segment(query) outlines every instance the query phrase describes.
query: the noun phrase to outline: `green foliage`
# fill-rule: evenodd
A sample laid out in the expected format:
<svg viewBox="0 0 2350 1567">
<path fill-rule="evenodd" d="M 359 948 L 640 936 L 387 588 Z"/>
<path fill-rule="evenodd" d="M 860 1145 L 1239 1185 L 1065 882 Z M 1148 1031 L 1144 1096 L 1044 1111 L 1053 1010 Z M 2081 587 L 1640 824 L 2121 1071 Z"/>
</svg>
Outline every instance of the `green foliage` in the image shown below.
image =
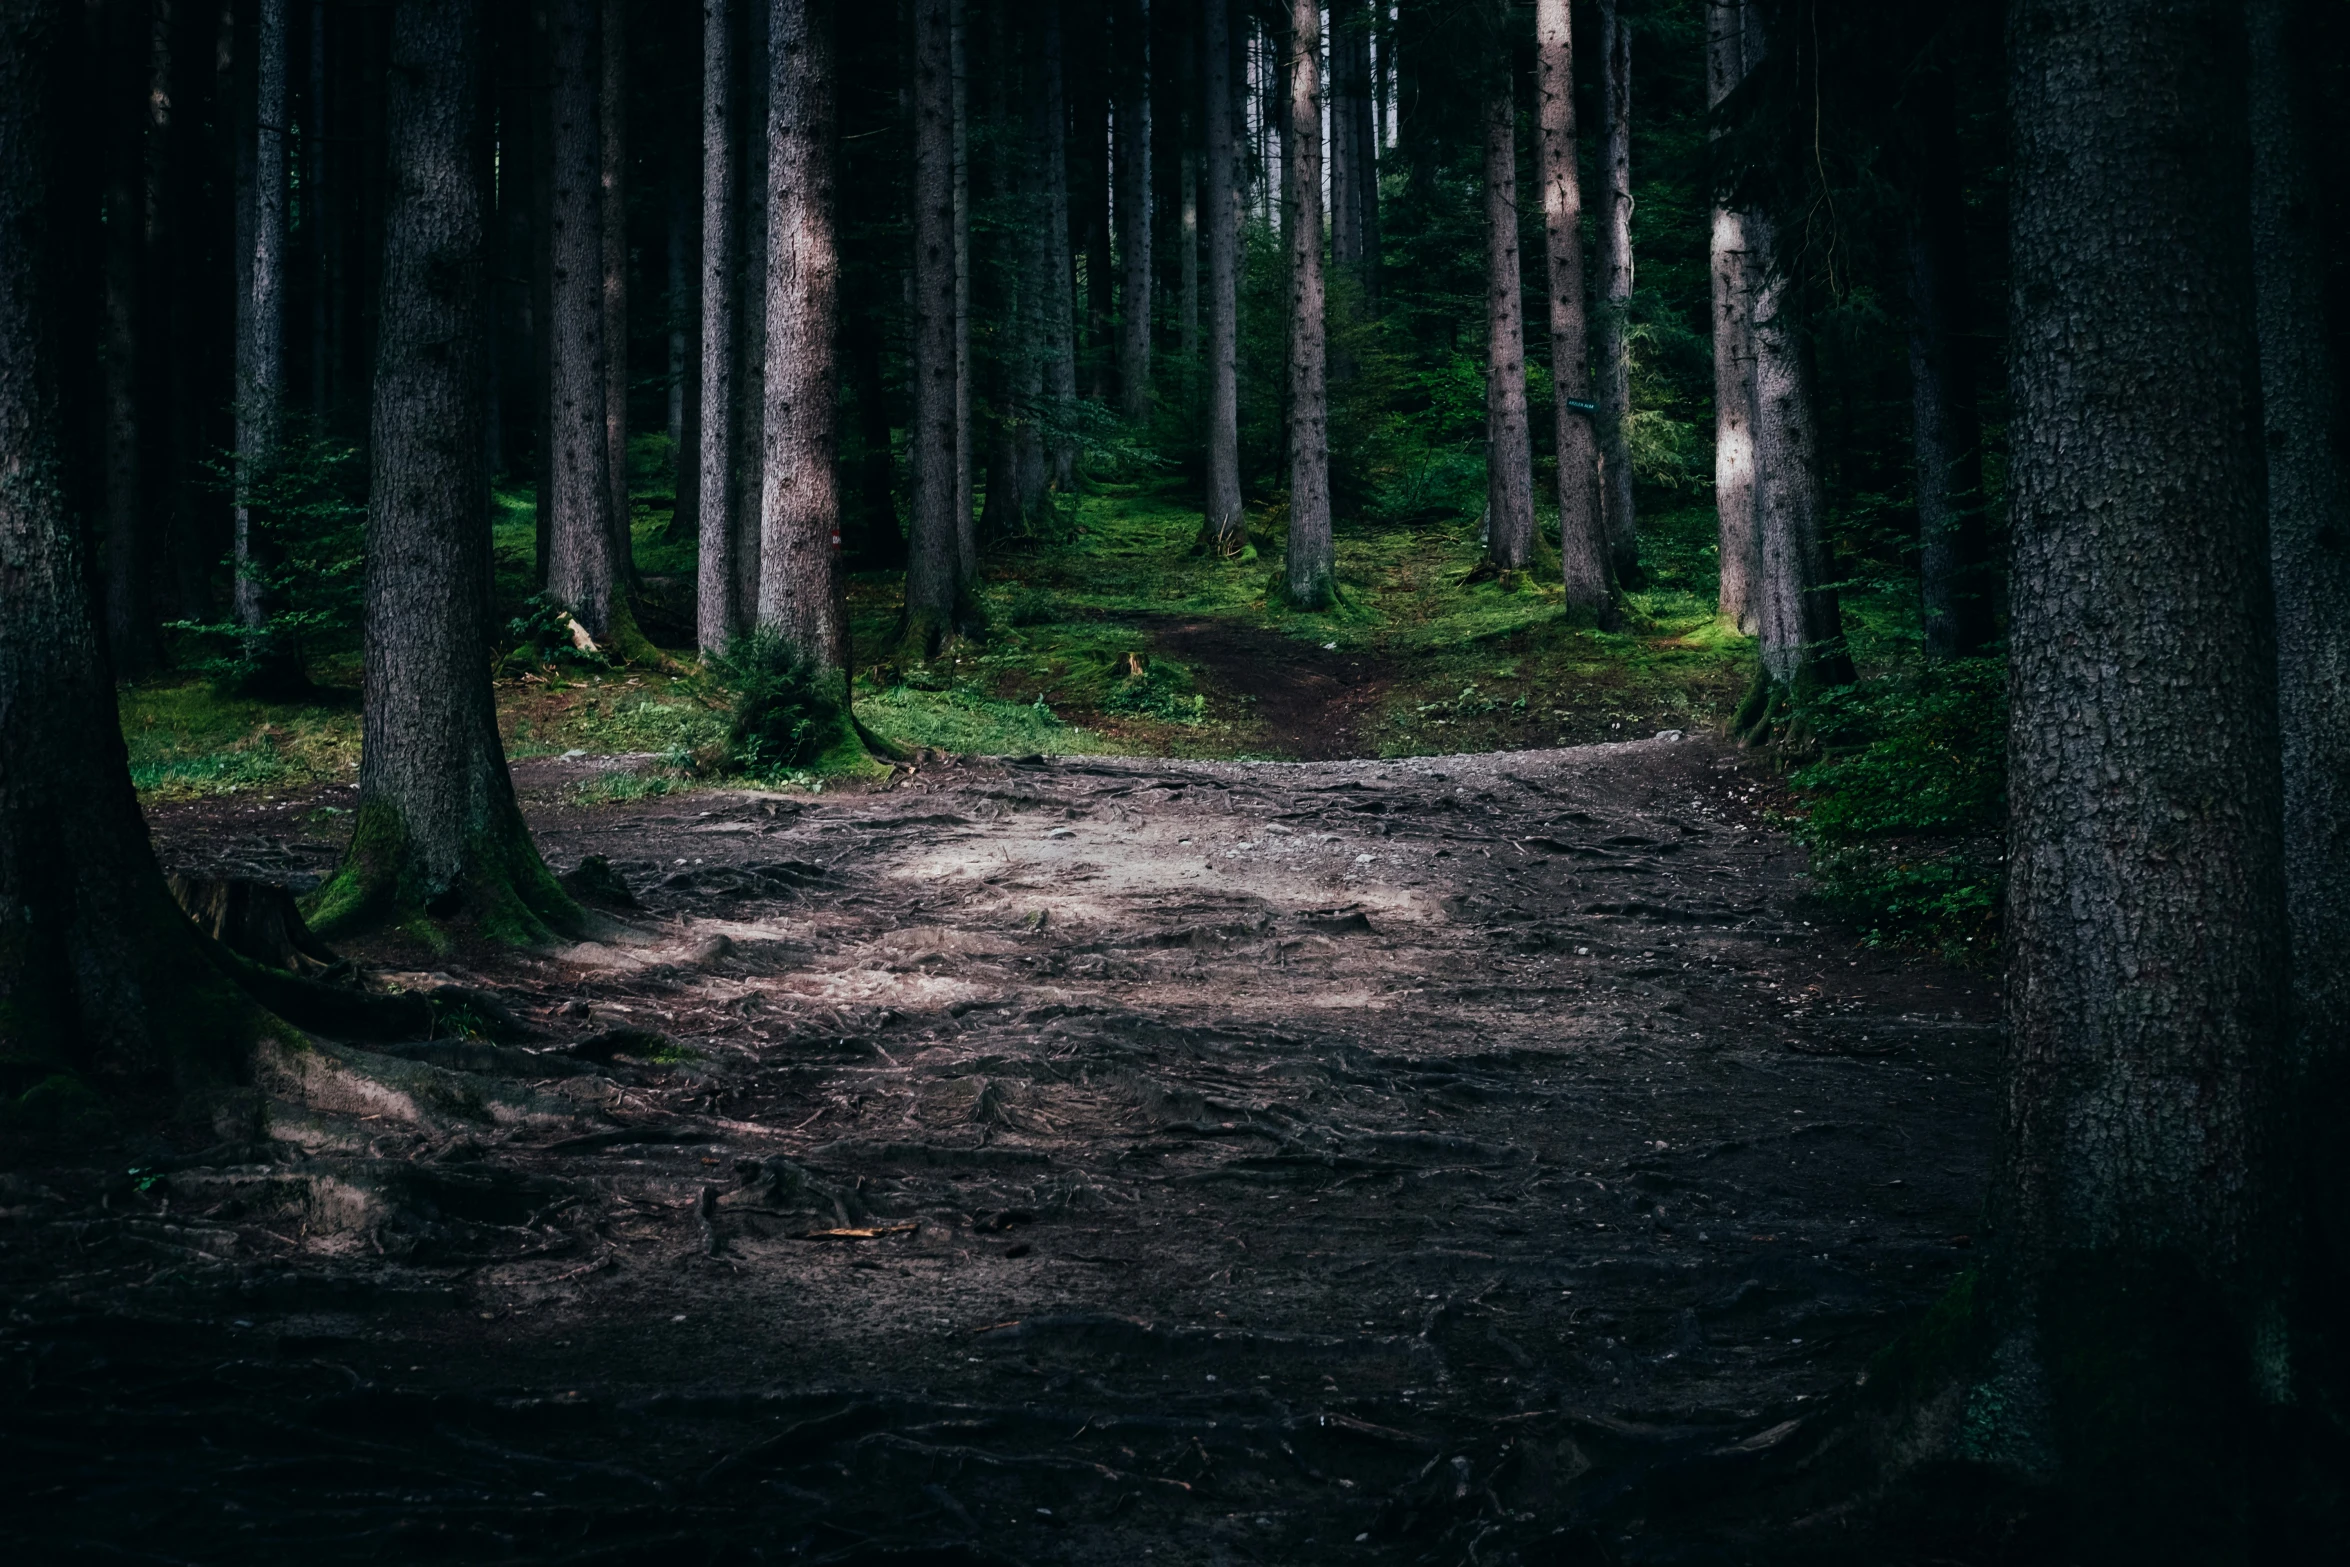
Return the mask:
<svg viewBox="0 0 2350 1567">
<path fill-rule="evenodd" d="M 2006 813 L 2004 660 L 1987 657 L 1918 665 L 1841 692 L 1819 692 L 1805 699 L 1803 718 L 1831 743 L 1831 752 L 1790 779 L 1805 808 L 1795 832 L 1810 852 L 1813 876 L 1823 899 L 1864 926 L 1872 942 L 1931 950 L 1958 961 L 1988 962 L 1995 952 L 2005 879 L 1998 838 Z"/>
<path fill-rule="evenodd" d="M 357 645 L 364 595 L 364 530 L 368 476 L 357 449 L 327 437 L 302 420 L 289 420 L 274 458 L 248 476 L 245 493 L 251 515 L 247 575 L 260 585 L 272 610 L 260 627 L 245 627 L 233 619 L 171 622 L 165 627 L 183 639 L 182 663 L 228 692 L 255 690 L 260 683 L 279 682 L 311 656 Z M 209 466 L 210 481 L 230 494 L 237 488 L 234 458 L 224 457 Z"/>
<path fill-rule="evenodd" d="M 289 788 L 348 777 L 355 768 L 359 749 L 359 714 L 351 707 L 312 703 L 277 703 L 224 691 L 216 681 L 180 678 L 126 686 L 117 696 L 133 786 L 148 800 L 212 796 L 254 788 Z"/>
<path fill-rule="evenodd" d="M 1102 701 L 1103 708 L 1112 712 L 1147 716 L 1178 724 L 1196 725 L 1205 717 L 1206 696 L 1195 692 L 1192 676 L 1178 664 L 1164 660 L 1150 660 L 1138 673 L 1130 669 Z"/>
<path fill-rule="evenodd" d="M 837 736 L 842 716 L 841 702 L 828 689 L 835 677 L 802 659 L 790 644 L 770 631 L 762 630 L 734 639 L 713 665 L 714 672 L 735 691 L 725 750 L 727 764 L 749 776 L 766 777 L 811 763 Z"/>
<path fill-rule="evenodd" d="M 526 599 L 519 614 L 508 620 L 506 631 L 507 648 L 500 655 L 497 666 L 500 673 L 514 660 L 538 664 L 559 664 L 598 669 L 608 668 L 611 661 L 600 652 L 579 648 L 573 636 L 573 618 L 566 608 L 543 592 Z"/>
</svg>

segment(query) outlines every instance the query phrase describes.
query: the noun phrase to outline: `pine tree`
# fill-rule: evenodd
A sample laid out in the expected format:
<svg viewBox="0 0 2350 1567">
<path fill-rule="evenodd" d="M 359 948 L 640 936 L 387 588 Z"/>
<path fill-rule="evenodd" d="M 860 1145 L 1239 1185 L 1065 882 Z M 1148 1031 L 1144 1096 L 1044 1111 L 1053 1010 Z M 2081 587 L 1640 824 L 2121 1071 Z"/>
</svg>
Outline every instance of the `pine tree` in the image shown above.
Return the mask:
<svg viewBox="0 0 2350 1567">
<path fill-rule="evenodd" d="M 1291 0 L 1287 64 L 1284 231 L 1289 257 L 1288 445 L 1290 509 L 1285 588 L 1292 603 L 1309 610 L 1327 607 L 1335 596 L 1327 421 L 1323 247 L 1320 52 L 1320 12 L 1316 0 Z"/>
</svg>

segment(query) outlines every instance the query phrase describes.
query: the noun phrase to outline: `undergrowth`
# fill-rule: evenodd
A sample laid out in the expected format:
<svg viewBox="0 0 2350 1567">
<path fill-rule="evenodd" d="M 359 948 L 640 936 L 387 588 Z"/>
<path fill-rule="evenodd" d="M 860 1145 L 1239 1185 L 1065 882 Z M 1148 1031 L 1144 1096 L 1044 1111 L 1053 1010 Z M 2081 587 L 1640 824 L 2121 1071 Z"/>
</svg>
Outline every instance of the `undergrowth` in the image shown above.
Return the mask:
<svg viewBox="0 0 2350 1567">
<path fill-rule="evenodd" d="M 1935 952 L 1949 960 L 1985 965 L 1995 959 L 2005 879 L 2000 838 L 2006 810 L 2006 685 L 2003 659 L 1983 658 L 1912 663 L 1847 690 L 1814 695 L 1805 715 L 1815 733 L 1832 738 L 1824 756 L 1790 776 L 1801 809 L 1791 824 L 1808 851 L 1818 896 L 1861 927 L 1870 943 Z"/>
</svg>

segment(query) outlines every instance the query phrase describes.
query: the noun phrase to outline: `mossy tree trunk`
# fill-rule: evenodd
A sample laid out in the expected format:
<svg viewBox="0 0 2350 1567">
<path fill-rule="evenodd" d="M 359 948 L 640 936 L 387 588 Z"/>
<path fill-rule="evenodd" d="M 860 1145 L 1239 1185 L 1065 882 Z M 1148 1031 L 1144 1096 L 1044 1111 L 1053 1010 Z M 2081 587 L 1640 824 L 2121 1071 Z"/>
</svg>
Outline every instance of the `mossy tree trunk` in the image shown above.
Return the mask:
<svg viewBox="0 0 2350 1567">
<path fill-rule="evenodd" d="M 839 567 L 840 495 L 837 472 L 840 259 L 836 236 L 836 85 L 834 76 L 832 0 L 772 0 L 770 15 L 768 258 L 765 319 L 766 355 L 761 568 L 757 623 L 788 642 L 802 660 L 838 678 L 848 667 L 847 622 Z"/>
<path fill-rule="evenodd" d="M 437 922 L 460 918 L 496 940 L 535 941 L 583 927 L 582 913 L 540 862 L 515 801 L 496 721 L 486 650 L 487 521 L 484 195 L 477 149 L 482 103 L 482 0 L 399 0 L 392 12 L 387 112 L 389 140 L 382 321 L 374 395 L 366 553 L 365 697 L 360 795 L 352 839 L 338 872 L 312 900 L 311 922 L 323 935 L 393 923 L 437 943 Z"/>
<path fill-rule="evenodd" d="M 231 1085 L 268 1020 L 211 966 L 199 936 L 170 898 L 131 787 L 113 691 L 88 607 L 81 521 L 68 512 L 61 472 L 59 259 L 53 253 L 55 128 L 70 122 L 55 94 L 70 14 L 41 0 L 0 2 L 0 1073 L 0 1113 L 20 1125 L 48 1113 L 65 1122 L 98 1094 L 199 1120 L 210 1091 Z"/>
<path fill-rule="evenodd" d="M 1519 571 L 1531 563 L 1535 538 L 1525 366 L 1516 169 L 1514 76 L 1507 0 L 1487 7 L 1488 58 L 1485 64 L 1484 177 L 1487 319 L 1486 385 L 1487 563 L 1494 568 Z"/>
<path fill-rule="evenodd" d="M 1965 1454 L 2056 1481 L 2072 1498 L 2076 1553 L 2114 1561 L 2215 1564 L 2288 1559 L 2259 1550 L 2250 1498 L 2259 1406 L 2286 1388 L 2279 1164 L 2274 1132 L 2289 980 L 2279 743 L 2250 223 L 2243 8 L 2214 0 L 2017 0 L 2009 28 L 2013 147 L 2012 698 L 2007 1087 L 1980 1314 L 1987 1359 L 1966 1396 Z"/>
<path fill-rule="evenodd" d="M 1322 159 L 1322 95 L 1320 77 L 1320 12 L 1318 0 L 1292 0 L 1287 55 L 1284 236 L 1289 254 L 1288 438 L 1290 510 L 1285 582 L 1288 598 L 1300 608 L 1321 609 L 1333 602 L 1335 587 L 1327 429 L 1325 288 L 1323 264 Z"/>
<path fill-rule="evenodd" d="M 1230 25 L 1230 0 L 1203 0 L 1205 124 L 1206 371 L 1207 375 L 1206 492 L 1203 538 L 1218 554 L 1237 555 L 1244 545 L 1244 522 L 1239 472 L 1237 365 L 1238 202 L 1236 136 L 1239 104 L 1234 91 L 1235 52 Z"/>
<path fill-rule="evenodd" d="M 1581 231 L 1581 200 L 1574 113 L 1572 24 L 1569 0 L 1538 0 L 1536 26 L 1538 176 L 1543 186 L 1546 275 L 1553 384 L 1562 577 L 1568 606 L 1606 624 L 1614 619 L 1614 587 L 1600 506 L 1597 448 L 1591 411 Z"/>
</svg>

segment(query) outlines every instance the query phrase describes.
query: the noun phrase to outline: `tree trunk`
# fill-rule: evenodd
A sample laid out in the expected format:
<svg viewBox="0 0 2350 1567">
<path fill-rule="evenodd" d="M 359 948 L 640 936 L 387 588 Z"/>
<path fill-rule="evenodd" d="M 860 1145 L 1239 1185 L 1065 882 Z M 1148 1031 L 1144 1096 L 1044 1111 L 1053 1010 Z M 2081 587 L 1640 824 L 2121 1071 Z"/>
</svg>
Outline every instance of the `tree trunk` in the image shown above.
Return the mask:
<svg viewBox="0 0 2350 1567">
<path fill-rule="evenodd" d="M 1581 240 L 1581 208 L 1573 95 L 1571 10 L 1568 0 L 1540 0 L 1536 11 L 1538 164 L 1543 194 L 1563 582 L 1568 606 L 1606 625 L 1614 620 L 1613 585 L 1599 496 L 1599 479 L 1589 383 Z"/>
<path fill-rule="evenodd" d="M 1761 280 L 1755 296 L 1757 527 L 1761 576 L 1758 621 L 1763 700 L 1816 684 L 1844 685 L 1854 678 L 1844 641 L 1833 570 L 1822 528 L 1824 503 L 1817 429 L 1815 375 L 1807 327 L 1800 317 L 1798 285 L 1775 254 L 1773 223 L 1761 213 L 1749 213 L 1745 225 L 1749 249 Z M 1768 735 L 1768 711 L 1742 712 L 1739 728 L 1758 741 Z"/>
<path fill-rule="evenodd" d="M 1923 151 L 1909 235 L 1911 315 L 1909 348 L 1913 395 L 1924 634 L 1927 652 L 1945 658 L 1976 654 L 1994 637 L 1990 552 L 1983 496 L 1981 438 L 1972 343 L 1971 290 L 1952 86 L 1945 71 L 1924 72 L 1916 88 Z"/>
<path fill-rule="evenodd" d="M 779 635 L 805 662 L 842 680 L 848 667 L 847 621 L 839 568 L 838 407 L 837 370 L 840 264 L 836 235 L 835 165 L 837 122 L 832 0 L 772 0 L 770 28 L 769 223 L 766 336 L 764 496 L 758 625 Z"/>
<path fill-rule="evenodd" d="M 329 182 L 327 174 L 328 25 L 326 0 L 311 0 L 308 29 L 309 64 L 305 110 L 302 218 L 310 277 L 310 335 L 309 352 L 310 413 L 322 427 L 332 412 L 331 300 L 331 254 L 325 220 Z M 495 334 L 497 324 L 493 312 L 487 328 Z"/>
<path fill-rule="evenodd" d="M 972 293 L 966 0 L 950 0 L 949 32 L 952 133 L 951 169 L 953 240 L 953 302 L 954 454 L 953 497 L 959 589 L 968 612 L 979 576 L 974 484 L 975 466 L 972 357 L 970 339 Z"/>
<path fill-rule="evenodd" d="M 201 1129 L 264 1020 L 210 968 L 196 932 L 170 900 L 128 777 L 114 693 L 87 605 L 81 530 L 56 479 L 62 463 L 58 302 L 64 264 L 55 247 L 55 130 L 66 118 L 56 99 L 66 8 L 38 0 L 0 0 L 0 470 L 20 480 L 0 487 L 7 592 L 0 596 L 0 756 L 40 763 L 0 767 L 0 1052 L 25 1067 L 57 1074 L 13 1107 L 25 1116 L 43 1093 L 68 1113 L 88 1087 Z M 249 1119 L 211 1129 L 211 1136 L 250 1136 Z"/>
<path fill-rule="evenodd" d="M 2014 533 L 2007 1095 L 1979 1314 L 1991 1342 L 1987 1381 L 1968 1404 L 1978 1450 L 2064 1484 L 2100 1560 L 2248 1562 L 2245 1506 L 2255 1397 L 2283 1392 L 2272 1121 L 2288 981 L 2280 765 L 2250 233 L 2242 8 L 2211 0 L 2018 0 L 2010 25 L 2014 297 L 2010 501 Z"/>
<path fill-rule="evenodd" d="M 1043 302 L 1046 339 L 1043 370 L 1044 396 L 1057 428 L 1067 428 L 1077 389 L 1075 320 L 1068 185 L 1070 171 L 1066 145 L 1066 100 L 1061 7 L 1046 6 L 1042 23 L 1041 166 L 1039 177 L 1046 195 L 1046 241 L 1051 272 Z M 1051 485 L 1065 495 L 1076 489 L 1076 448 L 1065 436 L 1052 442 L 1049 465 Z"/>
<path fill-rule="evenodd" d="M 531 0 L 529 13 L 531 42 L 529 131 L 532 178 L 532 262 L 528 272 L 534 322 L 531 373 L 536 408 L 534 454 L 534 581 L 543 593 L 549 584 L 553 557 L 556 444 L 554 269 L 554 197 L 553 0 Z"/>
<path fill-rule="evenodd" d="M 1116 94 L 1114 133 L 1114 202 L 1120 281 L 1117 361 L 1120 413 L 1131 422 L 1145 420 L 1151 411 L 1152 289 L 1152 109 L 1150 86 L 1149 0 L 1119 0 L 1116 12 Z"/>
<path fill-rule="evenodd" d="M 701 57 L 699 29 L 694 33 L 693 80 L 680 91 L 698 106 L 691 132 L 675 136 L 670 177 L 670 253 L 668 257 L 670 400 L 674 500 L 668 535 L 675 542 L 700 539 L 701 340 L 700 241 L 699 225 L 703 154 L 699 105 Z"/>
<path fill-rule="evenodd" d="M 958 627 L 964 594 L 956 519 L 956 300 L 953 91 L 948 0 L 913 0 L 914 72 L 913 264 L 910 345 L 913 415 L 909 437 L 913 474 L 913 499 L 902 645 L 908 657 L 926 661 Z"/>
<path fill-rule="evenodd" d="M 633 630 L 615 540 L 609 430 L 604 411 L 607 394 L 601 184 L 602 151 L 597 110 L 601 73 L 597 0 L 554 0 L 551 10 L 552 189 L 551 194 L 551 435 L 553 459 L 548 590 L 599 643 L 623 652 Z"/>
<path fill-rule="evenodd" d="M 1246 540 L 1240 483 L 1237 420 L 1237 303 L 1239 194 L 1235 143 L 1234 44 L 1229 23 L 1230 0 L 1203 0 L 1205 47 L 1207 319 L 1207 469 L 1203 540 L 1222 557 L 1238 556 Z"/>
<path fill-rule="evenodd" d="M 769 77 L 769 6 L 761 0 L 742 0 L 735 66 L 734 135 L 741 162 L 737 175 L 738 263 L 728 286 L 735 290 L 733 425 L 728 436 L 727 472 L 731 495 L 732 624 L 746 630 L 755 625 L 761 571 L 765 398 L 769 148 L 766 137 Z"/>
<path fill-rule="evenodd" d="M 1335 598 L 1334 552 L 1328 466 L 1323 255 L 1320 35 L 1319 0 L 1291 0 L 1286 133 L 1285 225 L 1289 256 L 1289 321 L 1288 408 L 1290 515 L 1286 567 L 1286 593 L 1297 607 L 1318 611 Z"/>
<path fill-rule="evenodd" d="M 1375 275 L 1378 246 L 1378 139 L 1372 49 L 1378 0 L 1338 0 L 1330 6 L 1331 134 L 1331 261 L 1352 277 L 1367 303 L 1375 297 Z"/>
<path fill-rule="evenodd" d="M 105 546 L 105 602 L 107 641 L 113 672 L 119 679 L 143 674 L 153 661 L 154 629 L 149 608 L 150 538 L 143 503 L 141 424 L 141 330 L 145 293 L 142 276 L 147 225 L 142 211 L 147 168 L 142 100 L 147 86 L 148 32 L 132 0 L 109 0 L 99 18 L 102 31 L 96 68 L 103 165 L 101 388 L 102 460 L 100 507 Z"/>
<path fill-rule="evenodd" d="M 1109 130 L 1110 118 L 1108 21 L 1106 7 L 1096 12 L 1086 40 L 1091 46 L 1079 77 L 1080 93 L 1072 127 L 1076 138 L 1071 165 L 1072 182 L 1081 202 L 1085 280 L 1086 333 L 1083 354 L 1087 396 L 1107 406 L 1113 399 L 1117 352 L 1114 317 L 1115 285 L 1111 241 Z"/>
<path fill-rule="evenodd" d="M 1179 276 L 1177 316 L 1178 351 L 1184 367 L 1186 399 L 1192 396 L 1200 350 L 1200 246 L 1199 241 L 1200 159 L 1187 134 L 1179 158 L 1180 207 L 1177 227 Z"/>
<path fill-rule="evenodd" d="M 488 665 L 486 399 L 489 366 L 483 351 L 487 244 L 480 146 L 483 74 L 481 0 L 397 0 L 392 9 L 383 308 L 372 409 L 371 478 L 366 547 L 365 693 L 359 803 L 343 865 L 312 901 L 311 924 L 321 935 L 392 923 L 414 932 L 457 917 L 493 940 L 535 943 L 584 929 L 583 915 L 542 864 L 518 810 L 500 738 Z"/>
<path fill-rule="evenodd" d="M 1755 516 L 1753 286 L 1743 210 L 1717 203 L 1712 210 L 1710 257 L 1716 415 L 1715 482 L 1718 521 L 1719 615 L 1743 634 L 1758 630 L 1760 551 Z M 1742 0 L 1708 0 L 1708 105 L 1716 113 L 1746 75 Z"/>
<path fill-rule="evenodd" d="M 1603 520 L 1616 580 L 1634 587 L 1641 581 L 1629 439 L 1630 401 L 1629 311 L 1634 279 L 1630 161 L 1631 82 L 1629 29 L 1619 20 L 1617 0 L 1600 0 L 1603 94 L 1605 199 L 1598 231 L 1597 260 L 1603 297 L 1598 320 L 1595 433 L 1598 441 Z"/>
<path fill-rule="evenodd" d="M 629 323 L 627 277 L 629 251 L 625 199 L 627 73 L 626 0 L 602 0 L 597 123 L 600 149 L 599 187 L 605 396 L 604 409 L 615 570 L 624 590 L 634 579 L 628 468 Z"/>
<path fill-rule="evenodd" d="M 734 50 L 737 0 L 703 0 L 702 228 L 700 322 L 701 415 L 698 435 L 699 551 L 697 569 L 697 644 L 705 655 L 720 653 L 739 628 L 734 614 L 735 498 L 731 460 L 736 426 L 739 234 Z"/>
<path fill-rule="evenodd" d="M 2350 1054 L 2341 1033 L 2350 1012 L 2350 635 L 2341 612 L 2350 599 L 2350 479 L 2341 442 L 2345 368 L 2327 330 L 2327 260 L 2339 236 L 2323 232 L 2325 205 L 2315 173 L 2326 150 L 2316 112 L 2320 90 L 2313 66 L 2326 52 L 2307 30 L 2314 10 L 2291 0 L 2256 0 L 2249 6 L 2253 237 L 2268 485 L 2268 517 L 2278 650 L 2287 908 L 2293 956 L 2294 1038 L 2290 1102 L 2301 1107 L 2291 1146 L 2302 1176 L 2307 1239 L 2301 1343 L 2314 1335 L 2339 1366 L 2344 1299 L 2350 1292 L 2350 1220 L 2338 1199 L 2346 1176 L 2339 1117 L 2350 1102 Z"/>
<path fill-rule="evenodd" d="M 285 389 L 285 277 L 288 192 L 285 141 L 287 110 L 287 0 L 259 0 L 254 46 L 254 124 L 249 258 L 246 273 L 243 373 L 238 397 L 235 620 L 254 641 L 249 656 L 264 687 L 297 684 L 299 670 L 278 638 L 265 635 L 279 606 L 271 579 L 277 563 L 263 497 L 280 450 Z"/>
<path fill-rule="evenodd" d="M 1514 131 L 1515 105 L 1507 8 L 1496 4 L 1490 17 L 1492 59 L 1488 64 L 1484 121 L 1484 181 L 1487 277 L 1487 564 L 1502 570 L 1522 570 L 1533 560 L 1534 528 L 1530 441 L 1524 357 Z"/>
</svg>

